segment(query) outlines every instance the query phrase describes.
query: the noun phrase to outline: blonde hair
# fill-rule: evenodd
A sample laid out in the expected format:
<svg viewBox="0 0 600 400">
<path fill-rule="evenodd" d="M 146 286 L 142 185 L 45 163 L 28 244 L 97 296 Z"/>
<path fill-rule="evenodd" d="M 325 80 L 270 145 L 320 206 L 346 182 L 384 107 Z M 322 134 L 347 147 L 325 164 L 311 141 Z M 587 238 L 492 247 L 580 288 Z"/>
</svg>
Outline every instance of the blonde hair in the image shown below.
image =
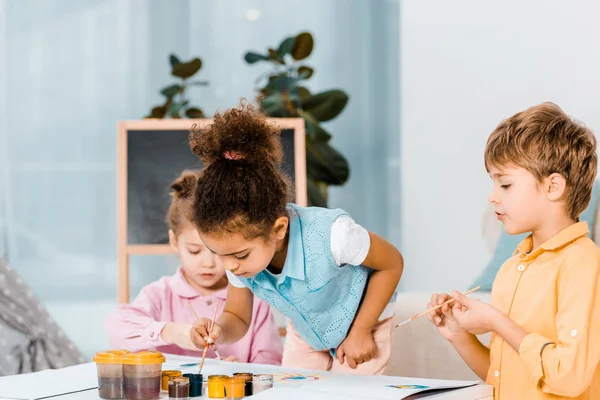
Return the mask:
<svg viewBox="0 0 600 400">
<path fill-rule="evenodd" d="M 501 122 L 488 139 L 485 151 L 485 165 L 488 172 L 492 166 L 498 167 L 515 166 L 523 168 L 531 173 L 540 181 L 554 173 L 562 175 L 566 181 L 565 200 L 569 216 L 574 220 L 578 220 L 579 216 L 589 204 L 593 185 L 597 171 L 596 139 L 591 130 L 568 116 L 555 104 L 547 102 L 527 109 Z"/>
</svg>

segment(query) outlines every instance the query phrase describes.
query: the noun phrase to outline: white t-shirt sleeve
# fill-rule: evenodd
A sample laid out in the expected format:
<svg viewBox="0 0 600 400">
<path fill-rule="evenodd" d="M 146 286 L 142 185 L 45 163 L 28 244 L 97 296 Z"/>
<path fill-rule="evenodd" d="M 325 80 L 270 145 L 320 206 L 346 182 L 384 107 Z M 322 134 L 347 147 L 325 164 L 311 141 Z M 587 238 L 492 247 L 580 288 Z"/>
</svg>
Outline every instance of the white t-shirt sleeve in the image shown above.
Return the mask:
<svg viewBox="0 0 600 400">
<path fill-rule="evenodd" d="M 346 264 L 353 265 L 361 265 L 368 255 L 370 248 L 370 237 L 368 232 L 365 228 L 358 224 L 351 217 L 343 215 L 337 218 L 334 222 L 331 228 L 330 246 L 333 257 L 338 266 L 342 266 Z"/>
<path fill-rule="evenodd" d="M 245 288 L 246 286 L 232 273 L 228 270 L 226 270 L 226 275 L 230 284 L 235 287 L 238 288 Z"/>
</svg>

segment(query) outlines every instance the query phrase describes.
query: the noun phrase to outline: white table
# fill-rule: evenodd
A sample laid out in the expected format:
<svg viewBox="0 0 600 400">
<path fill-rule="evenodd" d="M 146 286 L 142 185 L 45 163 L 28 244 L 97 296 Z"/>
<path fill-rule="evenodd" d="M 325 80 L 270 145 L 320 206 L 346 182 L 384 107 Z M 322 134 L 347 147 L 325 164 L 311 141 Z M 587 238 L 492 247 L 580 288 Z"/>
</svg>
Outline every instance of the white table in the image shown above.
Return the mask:
<svg viewBox="0 0 600 400">
<path fill-rule="evenodd" d="M 344 396 L 328 392 L 316 392 L 310 389 L 320 384 L 334 382 L 339 385 L 337 390 L 343 391 L 347 386 L 341 387 L 339 382 L 346 379 L 347 375 L 338 375 L 320 371 L 296 370 L 291 370 L 280 367 L 266 365 L 231 363 L 207 359 L 203 370 L 206 380 L 206 375 L 221 374 L 230 374 L 234 372 L 267 373 L 279 374 L 286 373 L 296 373 L 306 376 L 318 375 L 320 382 L 313 383 L 309 381 L 301 382 L 296 381 L 276 382 L 275 387 L 279 386 L 288 390 L 298 391 L 303 396 L 307 393 L 315 394 L 314 397 L 327 398 Z M 430 400 L 493 400 L 493 389 L 489 386 L 480 384 L 466 388 L 432 394 L 423 398 Z M 95 385 L 96 375 L 95 367 L 92 363 L 79 366 L 51 372 L 50 380 L 69 382 L 75 380 L 83 382 L 89 387 Z M 376 385 L 379 391 L 383 385 L 412 384 L 435 386 L 435 380 L 423 380 L 393 377 L 374 376 L 366 378 L 365 385 Z M 184 372 L 197 372 L 197 366 L 184 368 L 182 364 L 198 362 L 197 359 L 185 357 L 167 355 L 167 362 L 163 365 L 163 369 L 178 369 Z M 65 400 L 95 400 L 99 398 L 97 389 L 93 389 L 52 397 L 52 399 Z M 3 384 L 18 380 L 22 383 L 27 379 L 27 375 L 18 375 L 13 377 L 5 377 L 0 379 L 0 393 Z M 160 399 L 168 399 L 168 395 L 162 394 Z M 33 380 L 36 384 L 40 384 L 39 377 Z M 300 391 L 302 389 L 311 390 L 310 392 Z M 196 399 L 207 399 L 207 397 L 200 397 Z M 363 379 L 361 376 L 355 379 Z"/>
<path fill-rule="evenodd" d="M 423 400 L 493 400 L 493 391 L 492 387 L 485 385 L 478 385 L 476 386 L 443 393 L 433 394 L 419 398 Z M 52 398 L 52 399 L 69 400 L 95 400 L 100 399 L 97 394 L 97 389 L 65 395 Z M 208 400 L 206 396 L 189 399 Z M 168 395 L 162 394 L 160 399 L 168 399 Z"/>
</svg>

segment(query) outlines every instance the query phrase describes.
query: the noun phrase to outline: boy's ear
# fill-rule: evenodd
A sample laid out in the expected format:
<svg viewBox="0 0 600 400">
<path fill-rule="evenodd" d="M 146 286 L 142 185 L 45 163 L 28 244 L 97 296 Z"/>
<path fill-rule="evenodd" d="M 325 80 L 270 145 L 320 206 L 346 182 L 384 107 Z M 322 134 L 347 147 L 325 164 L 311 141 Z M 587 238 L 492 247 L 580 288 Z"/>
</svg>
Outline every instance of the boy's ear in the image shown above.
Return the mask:
<svg viewBox="0 0 600 400">
<path fill-rule="evenodd" d="M 276 238 L 278 240 L 283 240 L 286 236 L 289 223 L 289 221 L 288 217 L 284 216 L 282 216 L 277 219 L 274 224 L 271 232 L 272 236 Z"/>
<path fill-rule="evenodd" d="M 177 237 L 173 230 L 170 229 L 169 232 L 169 243 L 172 249 L 176 252 L 178 252 L 178 246 Z"/>
<path fill-rule="evenodd" d="M 546 178 L 545 190 L 546 189 L 547 198 L 552 201 L 557 201 L 562 199 L 566 189 L 566 180 L 560 173 L 554 173 Z"/>
</svg>

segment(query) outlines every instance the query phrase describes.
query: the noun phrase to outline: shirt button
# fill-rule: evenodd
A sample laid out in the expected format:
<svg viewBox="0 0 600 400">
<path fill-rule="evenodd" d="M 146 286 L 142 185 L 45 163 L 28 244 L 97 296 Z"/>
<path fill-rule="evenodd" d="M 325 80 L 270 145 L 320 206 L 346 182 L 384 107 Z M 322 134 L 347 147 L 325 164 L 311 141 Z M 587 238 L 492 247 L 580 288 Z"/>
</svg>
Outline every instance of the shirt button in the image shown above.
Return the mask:
<svg viewBox="0 0 600 400">
<path fill-rule="evenodd" d="M 207 300 L 206 304 L 209 306 L 212 305 L 212 300 Z"/>
<path fill-rule="evenodd" d="M 525 266 L 521 264 L 521 265 L 518 266 L 518 271 L 523 272 L 525 270 Z"/>
<path fill-rule="evenodd" d="M 497 377 L 499 377 L 500 376 L 500 372 L 497 370 L 494 371 L 494 376 Z"/>
<path fill-rule="evenodd" d="M 149 338 L 153 338 L 155 335 L 154 331 L 153 333 L 152 331 L 149 336 L 151 337 Z"/>
<path fill-rule="evenodd" d="M 576 337 L 578 335 L 578 331 L 576 330 L 572 330 L 571 335 L 572 337 Z"/>
</svg>

